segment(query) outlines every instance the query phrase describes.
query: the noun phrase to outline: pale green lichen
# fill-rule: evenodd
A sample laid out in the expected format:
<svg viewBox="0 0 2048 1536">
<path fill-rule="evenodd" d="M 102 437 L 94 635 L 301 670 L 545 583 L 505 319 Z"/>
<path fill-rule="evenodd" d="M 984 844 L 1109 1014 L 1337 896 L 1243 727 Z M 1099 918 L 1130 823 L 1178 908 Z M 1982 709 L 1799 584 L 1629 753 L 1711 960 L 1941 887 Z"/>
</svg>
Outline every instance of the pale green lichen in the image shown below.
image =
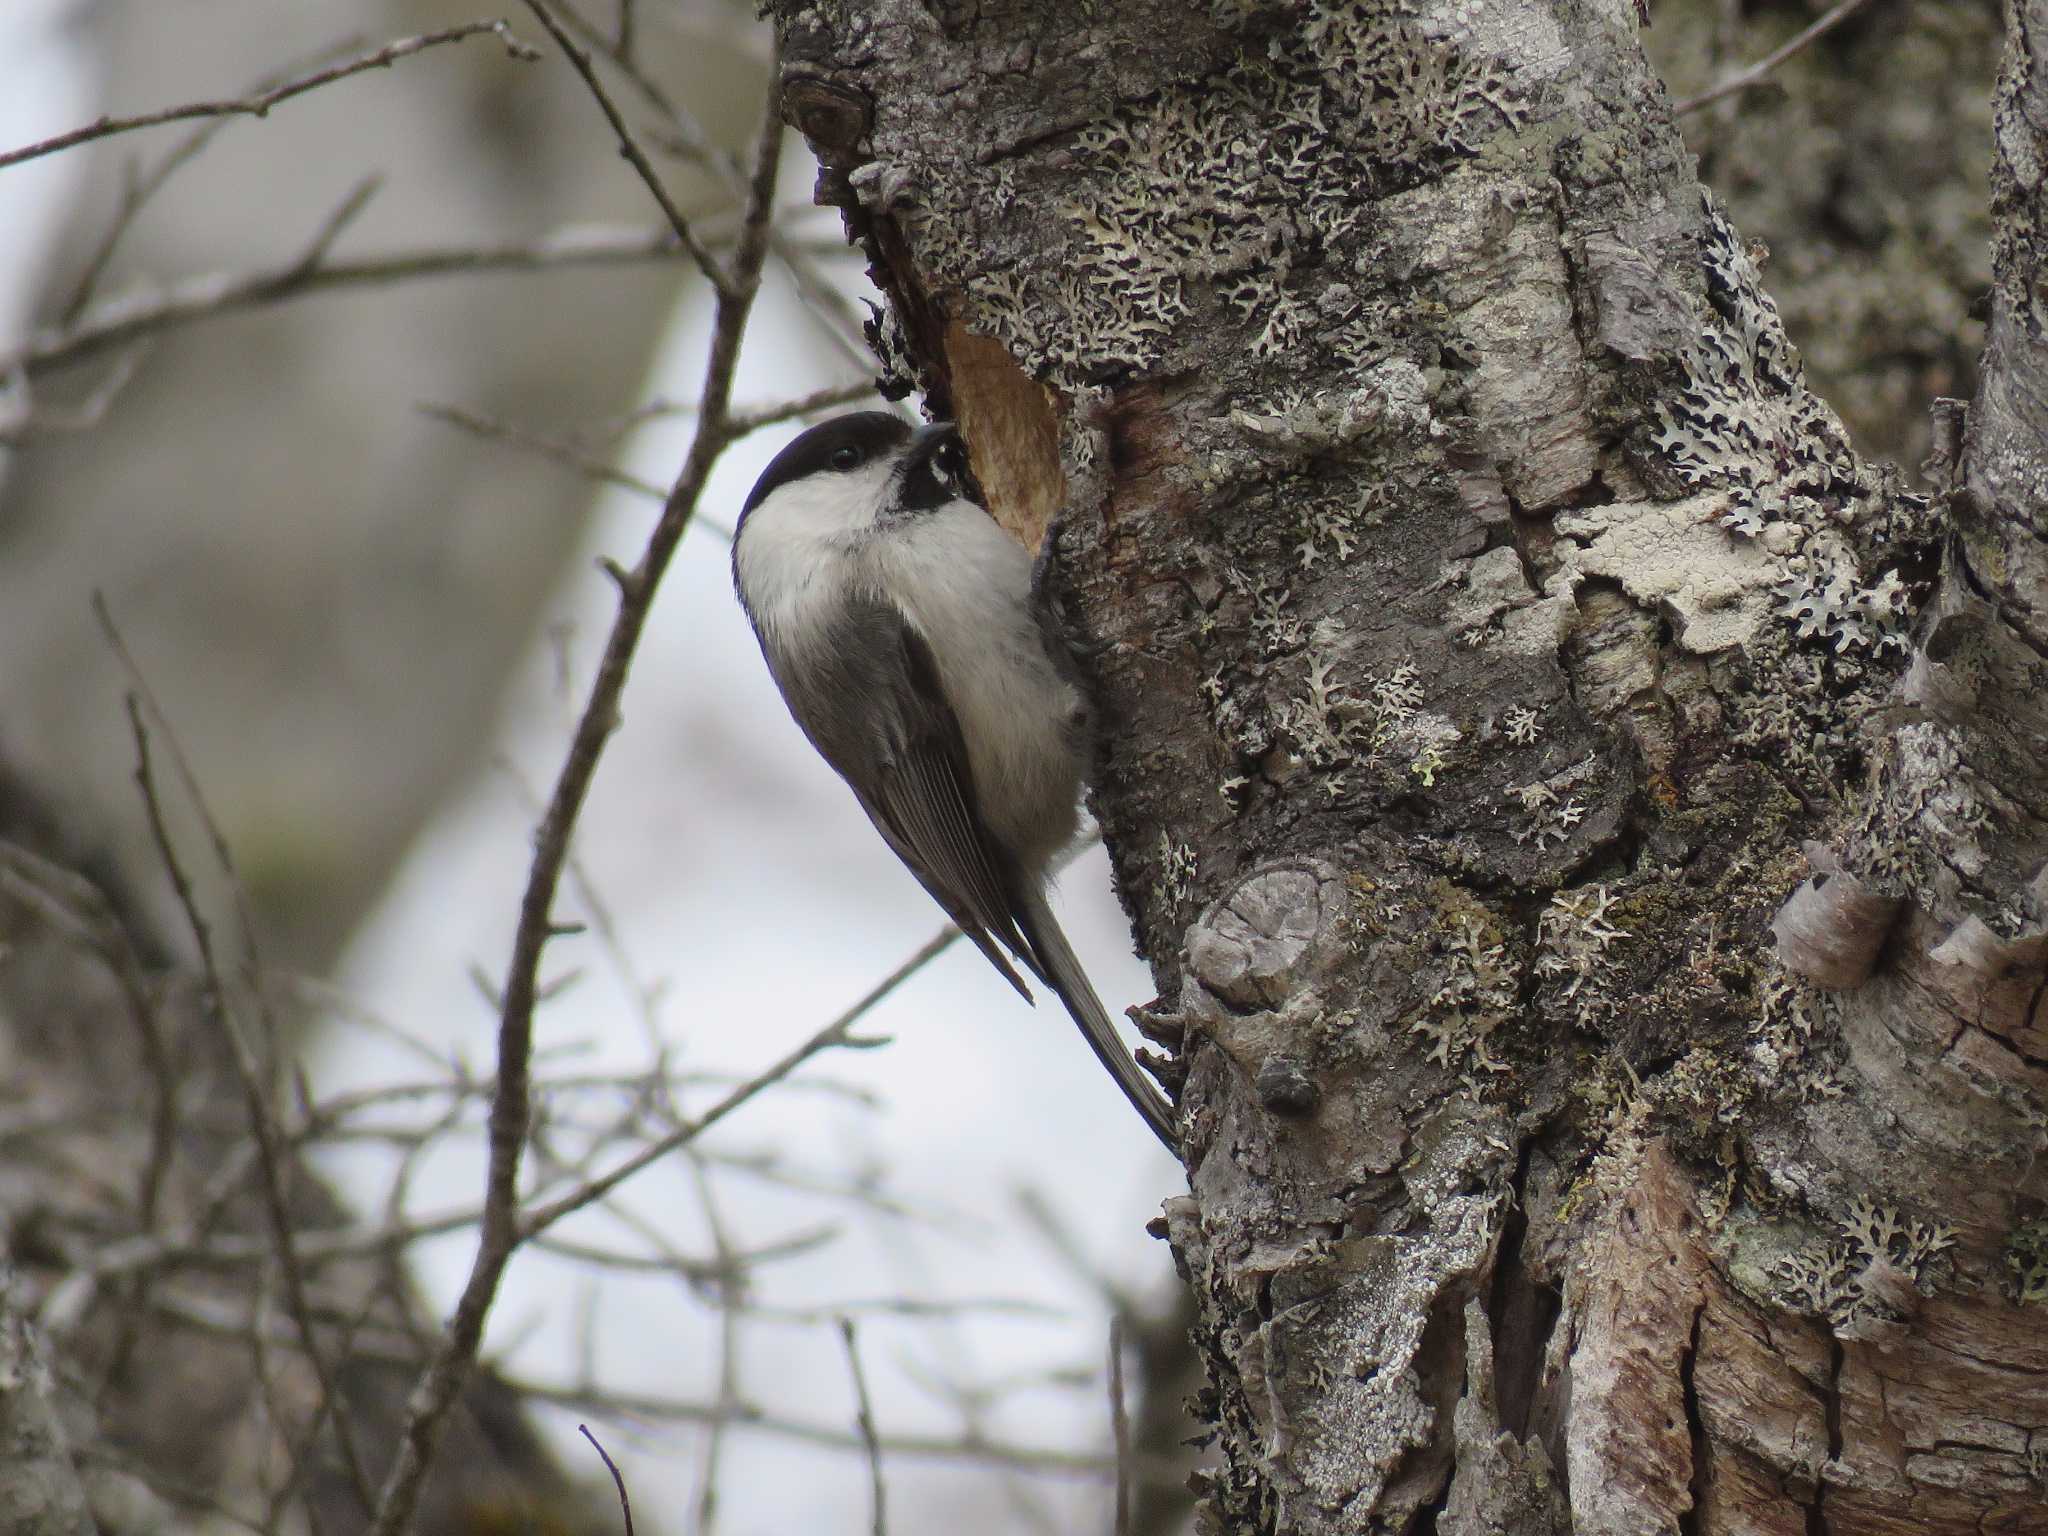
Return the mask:
<svg viewBox="0 0 2048 1536">
<path fill-rule="evenodd" d="M 970 326 L 1002 342 L 1028 371 L 1065 389 L 1171 365 L 1184 323 L 1197 316 L 1230 329 L 1241 354 L 1254 363 L 1319 346 L 1356 365 L 1385 350 L 1381 309 L 1294 276 L 1310 267 L 1326 271 L 1361 238 L 1372 194 L 1415 183 L 1445 160 L 1474 154 L 1488 134 L 1513 127 L 1523 115 L 1512 71 L 1472 51 L 1469 38 L 1434 32 L 1396 6 L 1375 2 L 1321 6 L 1299 30 L 1267 35 L 1218 74 L 1172 83 L 1066 135 L 1056 176 L 1036 161 L 926 166 L 933 181 L 969 180 L 920 199 L 888 171 L 869 171 L 864 193 L 901 212 L 921 268 L 961 296 Z M 990 260 L 1013 247 L 996 218 L 1014 225 L 1053 224 L 1065 237 L 1054 264 Z M 923 202 L 950 210 L 991 210 L 987 228 L 922 215 Z"/>
<path fill-rule="evenodd" d="M 1700 257 L 1710 308 L 1681 357 L 1682 383 L 1660 401 L 1653 445 L 1679 483 L 1712 499 L 1720 524 L 1750 559 L 1736 575 L 1740 603 L 1748 605 L 1767 590 L 1772 613 L 1793 627 L 1797 638 L 1843 650 L 1904 650 L 1914 597 L 1894 563 L 1904 555 L 1899 538 L 1927 513 L 1926 498 L 1908 495 L 1858 460 L 1836 415 L 1806 384 L 1802 367 L 1754 262 L 1712 196 L 1704 195 Z M 1861 522 L 1886 534 L 1859 552 L 1848 532 Z M 1735 607 L 1733 594 L 1713 607 Z"/>
<path fill-rule="evenodd" d="M 1538 923 L 1537 975 L 1559 980 L 1561 998 L 1571 1000 L 1617 968 L 1608 951 L 1631 937 L 1607 918 L 1617 901 L 1604 883 L 1555 892 Z"/>
<path fill-rule="evenodd" d="M 1955 1242 L 1955 1231 L 1944 1222 L 1911 1219 L 1898 1207 L 1858 1194 L 1837 1221 L 1838 1237 L 1810 1244 L 1785 1255 L 1775 1267 L 1776 1299 L 1790 1308 L 1826 1318 L 1837 1331 L 1855 1326 L 1899 1322 L 1909 1291 L 1931 1296 L 1936 1288 L 1937 1266 Z"/>
<path fill-rule="evenodd" d="M 1251 630 L 1254 638 L 1268 655 L 1298 650 L 1307 640 L 1307 627 L 1301 616 L 1290 609 L 1294 593 L 1289 588 L 1250 577 L 1234 566 L 1226 572 L 1226 580 L 1251 602 Z"/>
<path fill-rule="evenodd" d="M 1997 828 L 2003 823 L 1987 797 L 1997 793 L 1976 774 L 1960 749 L 1953 729 L 1937 721 L 1922 720 L 1901 726 L 1892 736 L 1892 750 L 1877 759 L 1870 792 L 1863 796 L 1863 811 L 1844 847 L 1845 863 L 1880 892 L 1939 885 L 1947 878 L 1974 882 L 2000 857 Z M 2009 932 L 2021 931 L 2029 921 L 2024 887 L 2009 888 L 2001 900 L 1983 907 L 1984 920 Z"/>
<path fill-rule="evenodd" d="M 1157 853 L 1158 875 L 1154 890 L 1160 905 L 1167 911 L 1177 910 L 1192 900 L 1198 871 L 1197 855 L 1189 844 L 1174 842 L 1166 832 L 1161 831 Z"/>
<path fill-rule="evenodd" d="M 1793 624 L 1797 638 L 1822 640 L 1838 652 L 1854 647 L 1872 651 L 1893 650 L 1903 654 L 1908 646 L 1907 626 L 1913 614 L 1907 587 L 1896 571 L 1887 571 L 1871 586 L 1860 585 L 1853 564 L 1842 549 L 1817 547 L 1788 561 L 1785 575 L 1777 585 L 1777 615 Z"/>
<path fill-rule="evenodd" d="M 1816 1043 L 1835 1036 L 1839 1005 L 1831 994 L 1822 992 L 1804 980 L 1776 966 L 1759 984 L 1759 1015 L 1750 1035 L 1749 1058 L 1762 1080 L 1769 1084 L 1794 1083 L 1803 1101 L 1842 1097 L 1847 1088 L 1832 1060 L 1815 1052 Z"/>
<path fill-rule="evenodd" d="M 1474 1085 L 1473 1072 L 1500 1073 L 1509 1069 L 1493 1052 L 1490 1039 L 1498 1028 L 1514 1017 L 1519 1005 L 1520 977 L 1502 937 L 1475 913 L 1463 912 L 1448 916 L 1440 926 L 1439 947 L 1446 973 L 1422 1014 L 1409 1024 L 1410 1032 L 1424 1035 L 1431 1043 L 1425 1058 L 1458 1074 L 1468 1087 Z"/>
<path fill-rule="evenodd" d="M 1552 840 L 1563 843 L 1584 818 L 1587 810 L 1576 797 L 1562 794 L 1550 784 L 1539 782 L 1520 786 L 1510 786 L 1505 795 L 1511 803 L 1517 805 L 1527 819 L 1512 832 L 1517 843 L 1533 842 L 1540 851 Z"/>
<path fill-rule="evenodd" d="M 2017 1305 L 2048 1305 L 2048 1218 L 2038 1218 L 2018 1225 L 2009 1236 L 2003 1254 L 2007 1296 Z"/>
<path fill-rule="evenodd" d="M 1274 713 L 1274 730 L 1289 743 L 1296 759 L 1317 774 L 1326 796 L 1336 800 L 1349 788 L 1344 769 L 1369 761 L 1403 767 L 1427 789 L 1449 764 L 1451 751 L 1463 733 L 1445 716 L 1424 712 L 1420 670 L 1405 660 L 1388 672 L 1356 686 L 1337 680 L 1340 628 L 1328 619 L 1317 624 L 1308 652 L 1304 691 L 1284 701 Z"/>
</svg>

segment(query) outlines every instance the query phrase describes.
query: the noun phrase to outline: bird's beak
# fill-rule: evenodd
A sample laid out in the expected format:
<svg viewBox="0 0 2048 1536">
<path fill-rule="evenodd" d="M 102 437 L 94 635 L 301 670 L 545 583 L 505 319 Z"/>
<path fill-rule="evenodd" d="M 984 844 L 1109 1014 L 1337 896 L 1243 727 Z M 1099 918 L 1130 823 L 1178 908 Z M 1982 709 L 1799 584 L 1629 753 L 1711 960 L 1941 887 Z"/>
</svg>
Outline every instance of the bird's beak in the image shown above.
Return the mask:
<svg viewBox="0 0 2048 1536">
<path fill-rule="evenodd" d="M 951 421 L 933 423 L 916 429 L 913 433 L 907 460 L 913 466 L 929 462 L 950 445 L 960 445 L 961 441 L 956 425 Z"/>
<path fill-rule="evenodd" d="M 980 489 L 972 477 L 966 446 L 953 422 L 937 422 L 915 430 L 905 457 L 904 480 L 906 487 L 917 487 L 933 506 L 942 500 L 965 499 L 982 505 Z"/>
</svg>

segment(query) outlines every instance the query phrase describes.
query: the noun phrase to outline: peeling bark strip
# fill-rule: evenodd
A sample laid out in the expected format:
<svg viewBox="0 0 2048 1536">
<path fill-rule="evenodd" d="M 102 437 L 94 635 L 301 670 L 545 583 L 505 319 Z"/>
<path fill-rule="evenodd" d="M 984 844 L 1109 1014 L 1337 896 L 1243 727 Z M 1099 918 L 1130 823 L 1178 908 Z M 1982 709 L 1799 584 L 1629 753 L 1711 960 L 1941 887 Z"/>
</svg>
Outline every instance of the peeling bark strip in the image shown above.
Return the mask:
<svg viewBox="0 0 2048 1536">
<path fill-rule="evenodd" d="M 2048 1173 L 2048 886 L 2044 338 L 2044 1 L 2023 12 L 2000 100 L 2000 305 L 1952 502 L 1932 504 L 1853 452 L 1832 410 L 1809 390 L 1746 244 L 1695 182 L 1623 0 L 963 4 L 780 0 L 793 120 L 820 140 L 823 197 L 840 205 L 893 304 L 883 339 L 968 435 L 997 515 L 1029 539 L 1058 513 L 1047 569 L 1094 679 L 1106 730 L 1094 801 L 1180 1057 L 1190 1183 L 1165 1225 L 1196 1302 L 1218 1446 L 1204 1517 L 1219 1532 L 2048 1531 Z"/>
</svg>

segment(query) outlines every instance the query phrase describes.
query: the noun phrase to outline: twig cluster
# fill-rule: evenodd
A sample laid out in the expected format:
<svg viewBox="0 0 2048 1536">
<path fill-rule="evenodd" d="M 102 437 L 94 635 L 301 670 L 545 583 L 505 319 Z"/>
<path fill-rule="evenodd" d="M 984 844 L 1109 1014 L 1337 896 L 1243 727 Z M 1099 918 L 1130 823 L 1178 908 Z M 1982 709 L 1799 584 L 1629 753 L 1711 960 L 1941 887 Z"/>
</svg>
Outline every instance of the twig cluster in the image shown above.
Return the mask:
<svg viewBox="0 0 2048 1536">
<path fill-rule="evenodd" d="M 478 21 L 370 48 L 341 44 L 228 100 L 194 102 L 128 117 L 109 118 L 0 154 L 0 171 L 15 164 L 137 132 L 185 123 L 196 126 L 153 162 L 126 165 L 116 208 L 52 320 L 0 351 L 0 446 L 18 446 L 39 436 L 96 427 L 132 376 L 146 347 L 163 336 L 224 316 L 330 294 L 442 278 L 690 260 L 716 287 L 738 254 L 748 170 L 713 144 L 634 62 L 629 41 L 613 44 L 566 5 L 545 12 L 565 49 L 630 147 L 665 214 L 661 226 L 636 228 L 577 225 L 525 240 L 454 243 L 336 257 L 335 246 L 376 195 L 377 179 L 362 180 L 330 210 L 289 259 L 245 270 L 193 274 L 101 296 L 118 249 L 149 204 L 235 120 L 263 116 L 286 101 L 433 49 L 479 36 L 496 36 L 513 59 L 527 63 L 544 57 L 501 20 Z M 767 227 L 773 254 L 828 323 L 833 342 L 858 369 L 867 370 L 857 321 L 818 267 L 825 250 L 844 248 L 790 236 L 770 218 Z M 642 137 L 718 180 L 730 205 L 693 220 L 671 198 L 640 143 Z M 630 133 L 586 54 L 570 40 L 570 32 L 590 39 L 666 127 L 651 136 Z M 43 383 L 60 372 L 109 358 L 100 376 L 67 406 L 40 399 Z"/>
</svg>

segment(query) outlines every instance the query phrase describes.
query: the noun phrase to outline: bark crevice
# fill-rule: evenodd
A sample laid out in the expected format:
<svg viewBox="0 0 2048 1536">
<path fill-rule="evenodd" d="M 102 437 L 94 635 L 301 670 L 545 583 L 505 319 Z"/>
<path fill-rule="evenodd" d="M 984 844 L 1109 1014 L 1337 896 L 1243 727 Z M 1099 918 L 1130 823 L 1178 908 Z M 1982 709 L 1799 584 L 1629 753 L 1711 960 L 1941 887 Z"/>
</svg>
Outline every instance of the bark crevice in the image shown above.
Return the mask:
<svg viewBox="0 0 2048 1536">
<path fill-rule="evenodd" d="M 1706 1309 L 1704 1301 L 1693 1311 L 1688 1342 L 1679 1363 L 1679 1373 L 1686 1424 L 1690 1436 L 1692 1460 L 1688 1483 L 1691 1504 L 1679 1517 L 1680 1536 L 1702 1536 L 1709 1477 L 1710 1442 L 1702 1412 L 1696 1377 L 1696 1369 L 1700 1351 L 1702 1321 Z"/>
</svg>

